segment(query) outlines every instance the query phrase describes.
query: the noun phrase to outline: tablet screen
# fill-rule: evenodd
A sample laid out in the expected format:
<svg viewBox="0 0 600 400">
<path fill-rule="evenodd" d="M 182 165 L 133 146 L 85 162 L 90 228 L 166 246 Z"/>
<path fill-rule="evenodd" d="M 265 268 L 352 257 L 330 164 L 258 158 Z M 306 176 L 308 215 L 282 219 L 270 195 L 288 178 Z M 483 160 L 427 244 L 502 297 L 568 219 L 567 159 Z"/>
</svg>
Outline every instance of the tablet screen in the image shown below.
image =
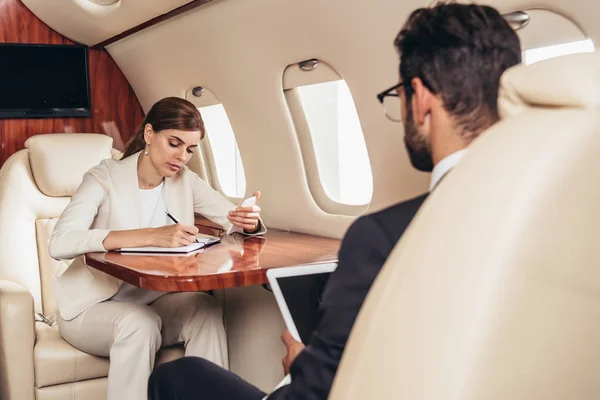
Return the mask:
<svg viewBox="0 0 600 400">
<path fill-rule="evenodd" d="M 302 343 L 308 344 L 313 331 L 316 329 L 318 321 L 318 309 L 322 299 L 323 290 L 331 273 L 327 272 L 325 273 L 283 277 L 278 277 L 277 281 L 299 335 Z"/>
</svg>

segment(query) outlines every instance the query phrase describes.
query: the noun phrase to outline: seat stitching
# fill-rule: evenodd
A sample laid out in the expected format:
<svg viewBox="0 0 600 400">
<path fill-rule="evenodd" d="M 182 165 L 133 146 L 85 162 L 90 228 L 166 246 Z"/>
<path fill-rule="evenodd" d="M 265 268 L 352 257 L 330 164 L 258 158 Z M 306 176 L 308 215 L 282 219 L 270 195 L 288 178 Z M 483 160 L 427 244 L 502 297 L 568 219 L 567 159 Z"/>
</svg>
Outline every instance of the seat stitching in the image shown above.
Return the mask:
<svg viewBox="0 0 600 400">
<path fill-rule="evenodd" d="M 76 382 L 78 381 L 77 376 L 77 363 L 78 351 L 75 351 L 74 358 L 74 372 L 73 374 L 74 378 L 74 382 Z"/>
<path fill-rule="evenodd" d="M 77 355 L 75 351 L 73 354 L 73 367 L 74 365 L 72 380 L 72 400 L 75 400 L 75 391 L 76 373 L 76 359 Z"/>
</svg>

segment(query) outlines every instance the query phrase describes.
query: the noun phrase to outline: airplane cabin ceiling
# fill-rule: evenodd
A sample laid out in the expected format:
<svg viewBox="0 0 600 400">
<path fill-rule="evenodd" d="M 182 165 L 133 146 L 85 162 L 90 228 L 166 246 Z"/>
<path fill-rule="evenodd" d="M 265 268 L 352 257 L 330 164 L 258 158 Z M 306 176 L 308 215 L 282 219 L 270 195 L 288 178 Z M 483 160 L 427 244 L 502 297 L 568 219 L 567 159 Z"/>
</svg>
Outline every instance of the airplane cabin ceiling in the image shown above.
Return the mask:
<svg viewBox="0 0 600 400">
<path fill-rule="evenodd" d="M 21 0 L 32 12 L 53 29 L 72 40 L 91 46 L 102 42 L 138 25 L 194 1 L 192 0 L 120 0 L 111 5 L 100 5 L 88 0 Z M 483 3 L 493 5 L 503 12 L 509 12 L 519 10 L 542 9 L 554 11 L 570 19 L 593 39 L 600 37 L 600 25 L 595 24 L 594 18 L 600 5 L 600 1 L 574 0 L 567 2 L 563 0 L 528 1 L 510 0 L 491 0 Z M 542 18 L 545 16 L 536 16 L 532 23 L 536 25 L 535 34 L 530 34 L 533 30 L 529 29 L 528 37 L 535 36 L 533 43 L 543 41 L 544 34 L 556 35 L 565 24 L 554 25 L 556 18 Z M 408 11 L 416 7 L 430 5 L 429 1 L 413 1 L 400 2 Z M 370 14 L 363 17 L 367 18 L 377 18 L 377 13 L 386 11 L 374 2 Z M 301 2 L 307 8 L 318 8 L 313 1 Z M 341 7 L 352 8 L 352 1 L 339 3 Z M 564 33 L 565 38 L 573 36 L 573 30 L 569 29 Z M 524 48 L 531 48 L 525 40 Z M 236 0 L 212 0 L 216 2 Z M 260 4 L 261 0 L 251 0 Z M 334 15 L 331 21 L 335 23 Z"/>
</svg>

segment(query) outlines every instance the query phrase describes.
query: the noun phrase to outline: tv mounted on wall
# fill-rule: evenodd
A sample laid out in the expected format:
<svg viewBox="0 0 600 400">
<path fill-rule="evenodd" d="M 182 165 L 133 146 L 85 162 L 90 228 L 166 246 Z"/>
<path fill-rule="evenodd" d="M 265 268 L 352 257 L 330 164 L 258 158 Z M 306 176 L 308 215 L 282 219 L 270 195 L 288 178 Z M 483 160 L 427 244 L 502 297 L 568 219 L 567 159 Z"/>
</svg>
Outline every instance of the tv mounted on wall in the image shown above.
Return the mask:
<svg viewBox="0 0 600 400">
<path fill-rule="evenodd" d="M 0 43 L 0 118 L 41 118 L 64 117 L 90 117 L 91 113 L 87 47 L 79 45 L 49 45 Z"/>
</svg>

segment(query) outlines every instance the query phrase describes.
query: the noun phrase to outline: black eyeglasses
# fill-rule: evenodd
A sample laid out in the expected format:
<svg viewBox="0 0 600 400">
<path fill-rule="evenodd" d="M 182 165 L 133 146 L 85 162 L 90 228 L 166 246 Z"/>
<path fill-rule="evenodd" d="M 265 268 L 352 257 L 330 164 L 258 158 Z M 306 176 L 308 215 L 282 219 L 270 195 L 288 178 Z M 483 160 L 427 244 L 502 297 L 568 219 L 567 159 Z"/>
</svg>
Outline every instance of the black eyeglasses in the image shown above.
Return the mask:
<svg viewBox="0 0 600 400">
<path fill-rule="evenodd" d="M 403 86 L 404 82 L 401 82 L 397 84 L 376 95 L 378 99 L 381 104 L 382 104 L 386 117 L 391 120 L 395 122 L 400 122 L 402 121 L 400 97 L 398 93 L 398 89 Z"/>
</svg>

